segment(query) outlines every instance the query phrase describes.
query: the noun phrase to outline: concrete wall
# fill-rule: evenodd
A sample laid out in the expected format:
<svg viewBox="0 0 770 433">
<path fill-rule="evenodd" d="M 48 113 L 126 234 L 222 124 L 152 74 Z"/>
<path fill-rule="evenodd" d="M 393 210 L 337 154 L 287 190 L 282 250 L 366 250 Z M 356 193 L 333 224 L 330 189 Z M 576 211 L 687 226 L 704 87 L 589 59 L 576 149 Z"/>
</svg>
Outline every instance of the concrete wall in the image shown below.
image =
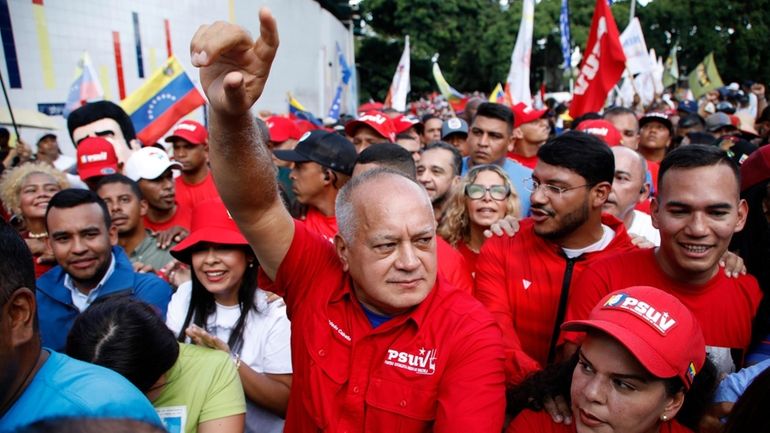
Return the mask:
<svg viewBox="0 0 770 433">
<path fill-rule="evenodd" d="M 326 115 L 341 75 L 337 60 L 335 44 L 339 43 L 350 65 L 354 64 L 352 32 L 314 0 L 129 0 L 3 0 L 7 5 L 16 51 L 21 88 L 10 88 L 9 83 L 12 73 L 6 60 L 7 50 L 0 50 L 0 66 L 13 108 L 37 110 L 40 103 L 63 103 L 66 99 L 78 61 L 85 50 L 89 53 L 104 89 L 106 99 L 119 102 L 118 77 L 112 33 L 118 32 L 126 95 L 130 94 L 148 78 L 167 57 L 167 42 L 164 21 L 168 20 L 173 54 L 177 56 L 194 82 L 198 85 L 198 74 L 189 61 L 189 41 L 199 25 L 217 20 L 228 20 L 244 26 L 256 37 L 259 33 L 258 10 L 262 5 L 270 7 L 278 22 L 281 43 L 265 93 L 253 110 L 267 110 L 280 113 L 287 112 L 286 93 L 290 92 L 310 111 L 322 118 Z M 55 116 L 62 129 L 59 142 L 66 153 L 71 153 L 64 117 Z M 354 112 L 356 95 L 347 88 L 344 94 L 343 112 Z M 143 78 L 140 74 L 134 27 L 134 12 L 138 20 Z M 42 132 L 26 128 L 21 134 L 28 142 L 35 141 Z M 199 120 L 204 117 L 199 109 L 190 116 Z M 10 41 L 3 37 L 3 44 L 7 47 Z"/>
</svg>

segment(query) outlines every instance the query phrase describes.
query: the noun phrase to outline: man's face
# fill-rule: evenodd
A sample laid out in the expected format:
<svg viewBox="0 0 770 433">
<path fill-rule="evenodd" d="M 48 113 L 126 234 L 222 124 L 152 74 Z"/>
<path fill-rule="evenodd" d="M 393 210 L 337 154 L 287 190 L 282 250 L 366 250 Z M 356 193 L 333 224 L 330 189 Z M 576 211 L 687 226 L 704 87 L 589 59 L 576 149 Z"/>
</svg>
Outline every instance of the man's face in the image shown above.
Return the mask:
<svg viewBox="0 0 770 433">
<path fill-rule="evenodd" d="M 298 202 L 305 204 L 311 204 L 322 192 L 326 183 L 332 180 L 325 180 L 325 170 L 320 164 L 308 161 L 309 162 L 297 162 L 293 163 L 291 172 L 289 176 L 293 183 L 292 189 Z"/>
<path fill-rule="evenodd" d="M 357 153 L 359 153 L 373 144 L 388 142 L 389 140 L 381 135 L 372 128 L 366 125 L 361 125 L 355 130 L 354 134 L 351 138 Z"/>
<path fill-rule="evenodd" d="M 605 119 L 614 125 L 613 126 L 621 133 L 621 144 L 626 147 L 636 150 L 638 148 L 640 139 L 639 132 L 638 121 L 634 115 L 630 114 L 620 114 L 618 115 L 609 116 Z"/>
<path fill-rule="evenodd" d="M 456 133 L 445 137 L 444 141 L 456 148 L 460 152 L 463 157 L 468 156 L 471 152 L 470 147 L 468 143 L 468 135 L 461 133 Z"/>
<path fill-rule="evenodd" d="M 130 186 L 119 182 L 115 182 L 102 185 L 96 192 L 105 201 L 110 212 L 113 225 L 117 228 L 119 235 L 129 234 L 133 234 L 142 221 L 142 217 L 146 214 L 148 206 L 146 200 L 140 200 L 133 192 Z"/>
<path fill-rule="evenodd" d="M 411 138 L 398 138 L 396 143 L 410 152 L 414 161 L 418 162 L 420 158 L 420 154 L 421 144 L 419 140 Z"/>
<path fill-rule="evenodd" d="M 445 201 L 453 186 L 458 178 L 453 169 L 453 156 L 451 152 L 444 149 L 437 148 L 423 152 L 416 168 L 417 174 L 417 179 L 425 188 L 434 205 L 440 205 Z"/>
<path fill-rule="evenodd" d="M 645 187 L 645 183 L 646 174 L 643 169 L 641 158 L 636 152 L 625 147 L 613 147 L 612 150 L 614 155 L 615 165 L 615 173 L 611 192 L 606 202 L 603 207 L 603 211 L 609 213 L 622 220 L 632 211 L 638 203 L 647 197 L 648 190 Z"/>
<path fill-rule="evenodd" d="M 566 168 L 551 165 L 539 160 L 531 177 L 541 185 L 536 191 L 532 192 L 530 197 L 532 218 L 535 222 L 534 230 L 537 235 L 561 244 L 564 240 L 581 229 L 588 220 L 590 213 L 590 187 L 579 187 L 586 184 L 586 180 L 581 176 Z M 550 185 L 562 188 L 575 188 L 561 193 L 550 190 L 542 185 Z"/>
<path fill-rule="evenodd" d="M 521 139 L 522 139 L 528 143 L 535 144 L 541 144 L 547 141 L 550 131 L 550 125 L 547 119 L 541 118 L 521 125 L 519 126 Z"/>
<path fill-rule="evenodd" d="M 198 145 L 191 143 L 186 140 L 177 138 L 172 142 L 174 160 L 178 161 L 182 166 L 182 173 L 196 173 L 208 163 L 208 153 L 205 145 Z"/>
<path fill-rule="evenodd" d="M 441 128 L 443 124 L 442 120 L 438 118 L 432 118 L 424 123 L 423 141 L 426 145 L 436 141 L 439 141 L 441 137 Z"/>
<path fill-rule="evenodd" d="M 118 123 L 114 119 L 108 118 L 104 118 L 79 127 L 74 130 L 72 134 L 74 143 L 77 145 L 83 138 L 98 136 L 108 139 L 113 145 L 119 163 L 124 164 L 130 156 L 132 151 Z"/>
<path fill-rule="evenodd" d="M 476 116 L 470 130 L 467 141 L 471 150 L 471 159 L 474 165 L 495 163 L 501 165 L 508 151 L 512 151 L 513 145 L 511 131 L 505 121 L 499 119 L 480 116 Z"/>
<path fill-rule="evenodd" d="M 117 243 L 117 230 L 114 226 L 106 227 L 101 207 L 95 203 L 88 203 L 69 208 L 53 208 L 48 212 L 47 223 L 49 235 L 49 243 L 58 264 L 77 282 L 90 283 L 94 285 L 103 277 L 110 263 L 111 251 L 111 246 Z"/>
<path fill-rule="evenodd" d="M 149 207 L 163 211 L 168 211 L 173 209 L 175 205 L 175 187 L 172 170 L 170 167 L 165 172 L 155 179 L 150 180 L 146 179 L 139 179 L 138 184 L 143 196 L 147 200 Z"/>
<path fill-rule="evenodd" d="M 661 245 L 656 255 L 659 264 L 668 275 L 676 280 L 698 284 L 705 283 L 718 272 L 718 261 L 726 250 L 733 234 L 743 228 L 747 213 L 747 203 L 739 198 L 739 186 L 732 171 L 725 163 L 711 166 L 692 168 L 674 168 L 666 172 L 659 186 L 659 194 L 652 202 L 651 208 L 653 225 L 660 230 Z"/>
<path fill-rule="evenodd" d="M 430 292 L 436 280 L 436 256 L 435 223 L 429 200 L 420 187 L 405 178 L 393 176 L 372 181 L 353 194 L 355 229 L 353 239 L 346 241 L 338 234 L 334 241 L 344 269 L 350 273 L 358 300 L 372 312 L 390 316 L 406 312 L 422 302 Z"/>
<path fill-rule="evenodd" d="M 641 127 L 639 146 L 642 149 L 653 151 L 667 148 L 669 146 L 671 138 L 670 132 L 664 124 L 656 121 L 652 121 Z"/>
<path fill-rule="evenodd" d="M 50 162 L 54 161 L 58 158 L 59 154 L 59 148 L 58 143 L 56 138 L 50 137 L 42 140 L 38 143 L 37 158 L 43 160 Z"/>
</svg>

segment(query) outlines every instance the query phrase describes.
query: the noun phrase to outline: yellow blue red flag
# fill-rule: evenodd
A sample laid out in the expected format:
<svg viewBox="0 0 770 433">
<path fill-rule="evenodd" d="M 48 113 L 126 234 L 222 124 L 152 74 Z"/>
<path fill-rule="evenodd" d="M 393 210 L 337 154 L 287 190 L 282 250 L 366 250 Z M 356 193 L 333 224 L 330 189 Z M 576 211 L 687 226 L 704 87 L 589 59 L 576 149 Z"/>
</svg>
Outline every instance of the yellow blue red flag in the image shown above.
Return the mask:
<svg viewBox="0 0 770 433">
<path fill-rule="evenodd" d="M 288 96 L 289 107 L 289 111 L 290 115 L 300 119 L 306 120 L 312 123 L 317 126 L 322 126 L 322 124 L 317 117 L 314 116 L 311 112 L 307 111 L 301 103 L 290 94 Z"/>
<path fill-rule="evenodd" d="M 178 60 L 173 55 L 138 89 L 123 100 L 120 104 L 124 110 L 128 113 L 137 132 L 137 137 L 144 145 L 152 145 L 168 131 L 181 118 L 205 103 L 205 99 L 196 88 Z"/>
</svg>

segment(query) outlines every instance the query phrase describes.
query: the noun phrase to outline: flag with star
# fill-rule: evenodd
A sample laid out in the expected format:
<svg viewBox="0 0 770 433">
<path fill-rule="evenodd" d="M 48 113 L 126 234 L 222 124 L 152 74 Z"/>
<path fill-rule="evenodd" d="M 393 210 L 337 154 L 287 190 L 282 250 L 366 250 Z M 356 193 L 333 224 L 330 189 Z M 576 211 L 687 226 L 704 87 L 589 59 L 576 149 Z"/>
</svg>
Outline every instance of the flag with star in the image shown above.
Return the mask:
<svg viewBox="0 0 770 433">
<path fill-rule="evenodd" d="M 139 88 L 119 103 L 129 115 L 137 133 L 137 138 L 145 145 L 152 145 L 166 133 L 178 120 L 205 103 L 205 99 L 196 88 L 178 60 L 173 55 Z"/>
</svg>

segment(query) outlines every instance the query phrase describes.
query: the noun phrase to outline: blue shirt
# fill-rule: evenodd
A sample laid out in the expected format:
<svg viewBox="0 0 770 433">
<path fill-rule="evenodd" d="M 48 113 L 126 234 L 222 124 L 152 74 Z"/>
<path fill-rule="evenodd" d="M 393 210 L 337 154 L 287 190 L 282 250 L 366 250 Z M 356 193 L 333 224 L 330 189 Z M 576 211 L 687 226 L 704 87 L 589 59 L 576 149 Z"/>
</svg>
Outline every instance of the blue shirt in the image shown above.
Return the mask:
<svg viewBox="0 0 770 433">
<path fill-rule="evenodd" d="M 26 425 L 45 419 L 55 417 L 86 417 L 129 418 L 162 426 L 160 419 L 148 399 L 124 377 L 109 369 L 80 361 L 50 350 L 50 355 L 19 398 L 0 419 L 0 433 L 9 432 Z"/>
<path fill-rule="evenodd" d="M 770 368 L 770 359 L 769 359 L 752 366 L 744 368 L 737 372 L 728 375 L 721 381 L 712 399 L 713 403 L 726 402 L 736 402 L 746 389 L 758 375 L 762 373 L 765 369 Z"/>
<path fill-rule="evenodd" d="M 530 191 L 526 190 L 524 182 L 532 177 L 532 170 L 506 157 L 502 166 L 518 195 L 521 206 L 521 218 L 529 216 L 530 204 Z M 463 161 L 461 174 L 464 176 L 469 171 L 469 165 L 470 157 L 464 157 Z"/>
</svg>

